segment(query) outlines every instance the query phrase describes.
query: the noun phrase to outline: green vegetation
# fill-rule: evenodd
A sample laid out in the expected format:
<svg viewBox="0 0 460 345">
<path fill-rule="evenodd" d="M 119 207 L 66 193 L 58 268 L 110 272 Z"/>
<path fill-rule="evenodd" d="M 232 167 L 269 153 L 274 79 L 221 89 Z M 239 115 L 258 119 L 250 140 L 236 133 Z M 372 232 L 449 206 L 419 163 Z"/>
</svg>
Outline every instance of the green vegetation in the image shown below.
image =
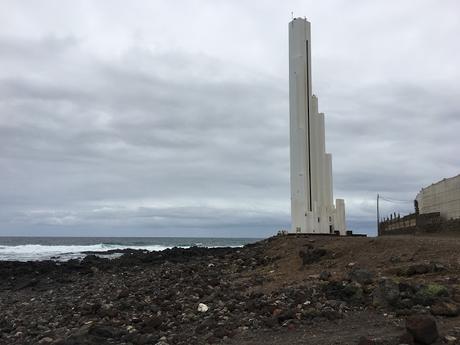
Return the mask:
<svg viewBox="0 0 460 345">
<path fill-rule="evenodd" d="M 430 284 L 428 285 L 422 289 L 428 296 L 437 297 L 441 297 L 450 295 L 449 294 L 447 289 L 445 286 L 438 284 Z"/>
</svg>

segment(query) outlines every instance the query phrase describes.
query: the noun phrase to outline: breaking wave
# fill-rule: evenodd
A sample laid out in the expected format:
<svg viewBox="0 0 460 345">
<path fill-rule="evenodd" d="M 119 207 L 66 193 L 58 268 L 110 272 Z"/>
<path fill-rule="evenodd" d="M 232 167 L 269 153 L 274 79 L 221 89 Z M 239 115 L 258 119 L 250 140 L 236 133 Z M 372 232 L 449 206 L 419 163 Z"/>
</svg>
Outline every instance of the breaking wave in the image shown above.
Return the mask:
<svg viewBox="0 0 460 345">
<path fill-rule="evenodd" d="M 0 245 L 0 260 L 7 261 L 25 261 L 48 260 L 67 261 L 65 260 L 83 258 L 86 254 L 83 252 L 104 252 L 109 250 L 136 249 L 152 251 L 160 251 L 174 246 L 153 245 L 132 245 L 112 244 L 98 243 L 100 244 L 82 245 L 52 245 L 30 244 L 10 246 Z"/>
</svg>

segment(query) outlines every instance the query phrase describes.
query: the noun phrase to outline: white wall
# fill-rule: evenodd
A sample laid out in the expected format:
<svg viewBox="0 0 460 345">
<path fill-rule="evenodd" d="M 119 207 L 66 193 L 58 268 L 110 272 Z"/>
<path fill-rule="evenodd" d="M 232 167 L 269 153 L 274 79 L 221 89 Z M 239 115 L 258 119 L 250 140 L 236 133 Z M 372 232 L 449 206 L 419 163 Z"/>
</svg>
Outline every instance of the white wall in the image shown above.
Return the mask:
<svg viewBox="0 0 460 345">
<path fill-rule="evenodd" d="M 446 219 L 460 218 L 460 175 L 443 180 L 422 189 L 417 195 L 416 200 L 418 201 L 420 213 L 440 212 L 442 217 Z"/>
</svg>

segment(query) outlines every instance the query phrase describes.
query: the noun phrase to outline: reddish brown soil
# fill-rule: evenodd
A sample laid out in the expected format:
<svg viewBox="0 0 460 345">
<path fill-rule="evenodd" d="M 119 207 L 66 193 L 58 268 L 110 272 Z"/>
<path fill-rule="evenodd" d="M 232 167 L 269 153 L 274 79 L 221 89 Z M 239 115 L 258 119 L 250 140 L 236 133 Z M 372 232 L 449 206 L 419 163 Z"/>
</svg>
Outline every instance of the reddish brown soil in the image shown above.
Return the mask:
<svg viewBox="0 0 460 345">
<path fill-rule="evenodd" d="M 452 289 L 455 301 L 460 302 L 460 238 L 393 236 L 374 238 L 357 237 L 285 236 L 269 241 L 265 250 L 268 256 L 278 256 L 280 259 L 268 266 L 259 267 L 257 273 L 271 279 L 260 286 L 255 287 L 254 290 L 268 293 L 284 286 L 294 286 L 308 282 L 318 281 L 320 272 L 327 271 L 332 274 L 331 280 L 345 280 L 351 268 L 363 268 L 375 272 L 377 281 L 380 277 L 388 277 L 400 282 L 431 284 L 434 283 L 448 286 Z M 362 335 L 377 340 L 376 344 L 398 344 L 397 339 L 404 331 L 405 318 L 389 311 L 366 306 L 361 312 L 351 312 L 344 319 L 305 326 L 282 332 L 274 332 L 269 330 L 253 333 L 241 334 L 228 343 L 253 345 L 258 344 L 272 345 L 277 344 L 357 344 Z M 447 342 L 443 337 L 447 335 L 453 335 L 460 339 L 460 317 L 449 318 L 436 317 L 441 336 L 437 343 L 442 344 Z M 421 274 L 405 277 L 398 274 L 404 268 L 411 265 L 434 262 L 442 264 L 446 269 L 441 272 Z M 319 247 L 327 250 L 328 254 L 316 263 L 303 266 L 299 251 L 309 246 Z M 460 344 L 460 340 L 453 343 Z"/>
<path fill-rule="evenodd" d="M 460 277 L 460 238 L 446 238 L 399 236 L 391 236 L 377 238 L 309 236 L 302 237 L 286 236 L 269 241 L 266 250 L 267 256 L 280 258 L 271 265 L 260 267 L 257 273 L 272 278 L 270 282 L 263 285 L 260 289 L 267 291 L 317 278 L 317 275 L 326 270 L 332 274 L 332 279 L 342 280 L 353 267 L 363 268 L 375 272 L 378 276 L 394 277 L 399 269 L 411 264 L 420 263 L 438 262 L 446 266 L 447 270 L 440 272 L 414 276 L 407 280 L 416 281 L 444 282 L 449 279 L 452 283 Z M 318 262 L 304 266 L 298 252 L 309 245 L 326 249 L 330 253 Z M 404 278 L 398 277 L 399 280 Z"/>
</svg>

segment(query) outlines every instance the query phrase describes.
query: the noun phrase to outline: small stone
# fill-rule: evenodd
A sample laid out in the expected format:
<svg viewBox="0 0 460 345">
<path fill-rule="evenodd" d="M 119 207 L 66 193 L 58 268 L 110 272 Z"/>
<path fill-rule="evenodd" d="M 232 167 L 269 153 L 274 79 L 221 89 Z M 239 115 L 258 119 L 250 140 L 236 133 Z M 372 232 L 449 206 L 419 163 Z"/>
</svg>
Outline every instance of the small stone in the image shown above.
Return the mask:
<svg viewBox="0 0 460 345">
<path fill-rule="evenodd" d="M 276 316 L 275 317 L 283 313 L 283 310 L 278 308 L 277 308 L 273 310 L 272 315 L 272 316 Z"/>
<path fill-rule="evenodd" d="M 394 263 L 398 263 L 401 262 L 401 257 L 397 256 L 394 256 L 390 257 L 390 262 Z"/>
<path fill-rule="evenodd" d="M 117 298 L 120 299 L 125 298 L 129 296 L 129 290 L 126 288 L 121 289 L 118 293 Z"/>
<path fill-rule="evenodd" d="M 278 319 L 274 316 L 272 317 L 268 317 L 263 319 L 263 323 L 269 328 L 273 328 L 277 326 L 278 324 Z"/>
<path fill-rule="evenodd" d="M 214 330 L 213 335 L 215 337 L 221 339 L 228 335 L 228 331 L 225 327 L 221 326 L 219 327 L 218 327 Z"/>
<path fill-rule="evenodd" d="M 153 316 L 145 321 L 144 326 L 142 329 L 142 331 L 150 333 L 153 333 L 161 327 L 163 323 L 163 319 L 161 317 L 157 316 Z"/>
<path fill-rule="evenodd" d="M 38 344 L 49 344 L 53 342 L 55 340 L 49 337 L 45 337 L 41 339 Z"/>
<path fill-rule="evenodd" d="M 209 308 L 206 304 L 202 303 L 199 303 L 197 310 L 199 312 L 203 313 L 208 311 L 209 309 Z"/>
<path fill-rule="evenodd" d="M 433 263 L 433 267 L 435 272 L 438 272 L 446 270 L 446 268 L 443 264 L 439 263 Z"/>
<path fill-rule="evenodd" d="M 448 335 L 447 334 L 444 338 L 447 343 L 455 343 L 457 340 L 457 338 L 453 336 Z"/>
<path fill-rule="evenodd" d="M 377 343 L 374 339 L 366 337 L 361 337 L 358 343 L 358 345 L 376 345 Z"/>
<path fill-rule="evenodd" d="M 92 325 L 89 331 L 90 334 L 103 338 L 115 338 L 121 333 L 116 328 L 108 326 L 100 325 L 94 324 L 96 325 Z"/>
<path fill-rule="evenodd" d="M 329 280 L 330 276 L 331 278 L 331 273 L 327 271 L 322 271 L 319 275 L 319 279 L 325 281 Z"/>
</svg>

